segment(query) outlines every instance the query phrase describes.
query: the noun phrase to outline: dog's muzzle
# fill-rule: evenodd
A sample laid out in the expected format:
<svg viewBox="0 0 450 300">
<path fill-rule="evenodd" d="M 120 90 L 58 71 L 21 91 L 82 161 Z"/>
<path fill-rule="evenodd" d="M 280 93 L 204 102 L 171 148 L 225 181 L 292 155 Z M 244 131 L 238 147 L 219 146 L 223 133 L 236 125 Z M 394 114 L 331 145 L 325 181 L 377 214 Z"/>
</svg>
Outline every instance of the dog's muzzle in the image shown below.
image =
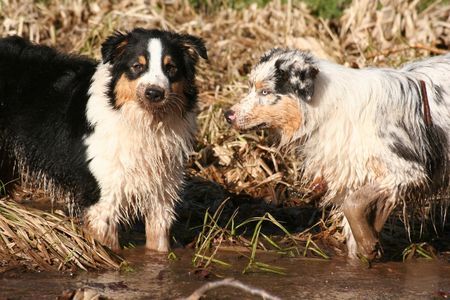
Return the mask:
<svg viewBox="0 0 450 300">
<path fill-rule="evenodd" d="M 144 93 L 146 100 L 147 100 L 153 103 L 161 102 L 165 97 L 165 90 L 162 88 L 161 87 L 152 85 L 146 88 Z"/>
<path fill-rule="evenodd" d="M 234 111 L 233 110 L 229 110 L 224 113 L 224 116 L 226 120 L 229 124 L 232 124 L 235 119 L 236 119 L 236 115 Z"/>
</svg>

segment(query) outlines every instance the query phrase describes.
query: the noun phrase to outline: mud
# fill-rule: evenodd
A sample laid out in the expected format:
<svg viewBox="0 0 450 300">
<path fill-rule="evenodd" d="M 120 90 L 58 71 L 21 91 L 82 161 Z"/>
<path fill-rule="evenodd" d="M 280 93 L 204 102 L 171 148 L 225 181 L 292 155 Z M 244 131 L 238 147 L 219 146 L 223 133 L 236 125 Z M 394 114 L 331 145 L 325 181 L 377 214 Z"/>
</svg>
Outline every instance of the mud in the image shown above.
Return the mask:
<svg viewBox="0 0 450 300">
<path fill-rule="evenodd" d="M 341 258 L 335 258 L 325 261 L 297 258 L 289 258 L 267 255 L 260 257 L 262 261 L 283 267 L 287 275 L 280 275 L 260 272 L 247 274 L 240 273 L 247 262 L 245 258 L 230 254 L 226 260 L 232 264 L 233 268 L 215 267 L 212 273 L 207 274 L 195 272 L 191 264 L 192 252 L 184 249 L 176 249 L 177 260 L 171 261 L 165 256 L 146 251 L 142 247 L 124 250 L 124 255 L 130 262 L 133 270 L 118 272 L 90 273 L 84 272 L 72 273 L 51 273 L 47 272 L 37 273 L 25 272 L 15 269 L 0 274 L 0 299 L 54 299 L 62 294 L 64 290 L 74 290 L 80 288 L 89 288 L 109 298 L 116 299 L 171 299 L 188 296 L 197 288 L 209 281 L 222 277 L 232 277 L 252 286 L 261 288 L 284 299 L 417 299 L 444 298 L 450 296 L 450 262 L 441 260 L 427 261 L 377 263 L 370 270 L 361 265 L 353 265 Z M 230 288 L 222 288 L 208 293 L 208 299 L 257 299 Z"/>
<path fill-rule="evenodd" d="M 450 252 L 448 252 L 448 234 L 444 234 L 441 239 L 434 239 L 433 244 L 443 258 L 431 260 L 414 259 L 405 263 L 392 261 L 392 257 L 398 260 L 401 250 L 410 242 L 404 241 L 406 234 L 388 235 L 383 238 L 386 249 L 398 249 L 385 254 L 389 262 L 376 262 L 370 269 L 363 265 L 351 263 L 341 256 L 336 255 L 330 260 L 320 260 L 308 258 L 289 258 L 267 253 L 258 253 L 257 257 L 258 261 L 285 268 L 286 275 L 259 272 L 241 274 L 249 260 L 235 251 L 220 253 L 220 259 L 232 264 L 228 268 L 217 266 L 206 272 L 195 270 L 192 264 L 193 250 L 188 248 L 198 233 L 206 209 L 214 212 L 223 200 L 230 197 L 223 212 L 222 220 L 227 221 L 232 213 L 238 208 L 237 223 L 252 216 L 259 216 L 268 211 L 292 232 L 300 232 L 315 223 L 320 217 L 320 212 L 311 207 L 276 207 L 266 204 L 260 200 L 245 196 L 231 197 L 219 186 L 214 186 L 210 183 L 196 183 L 195 189 L 186 189 L 192 193 L 184 195 L 186 199 L 178 209 L 178 221 L 173 228 L 175 253 L 178 259 L 171 260 L 166 256 L 144 250 L 143 228 L 122 231 L 122 244 L 126 246 L 133 244 L 140 245 L 135 248 L 123 250 L 122 254 L 132 267 L 120 272 L 31 272 L 24 266 L 0 266 L 0 299 L 54 299 L 63 295 L 64 291 L 73 291 L 82 288 L 88 289 L 112 299 L 174 299 L 187 296 L 207 282 L 226 277 L 232 277 L 246 284 L 263 289 L 283 299 L 443 299 L 450 297 Z M 208 293 L 208 299 L 259 299 L 230 288 L 222 288 Z M 269 227 L 263 229 L 269 234 L 277 233 L 275 229 Z M 403 226 L 394 230 L 398 232 Z"/>
</svg>

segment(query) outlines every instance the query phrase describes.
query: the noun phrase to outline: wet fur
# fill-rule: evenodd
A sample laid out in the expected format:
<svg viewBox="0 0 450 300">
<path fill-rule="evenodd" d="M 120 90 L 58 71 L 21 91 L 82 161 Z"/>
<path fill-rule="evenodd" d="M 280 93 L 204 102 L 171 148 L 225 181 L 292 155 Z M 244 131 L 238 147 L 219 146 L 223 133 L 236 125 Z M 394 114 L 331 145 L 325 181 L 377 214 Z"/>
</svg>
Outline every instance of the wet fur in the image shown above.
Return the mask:
<svg viewBox="0 0 450 300">
<path fill-rule="evenodd" d="M 380 255 L 379 234 L 388 216 L 396 206 L 439 193 L 448 187 L 449 174 L 450 104 L 450 55 L 434 57 L 411 63 L 398 70 L 383 68 L 352 69 L 313 57 L 310 53 L 294 50 L 274 49 L 263 56 L 252 72 L 249 94 L 227 113 L 227 119 L 240 130 L 262 125 L 280 130 L 282 145 L 299 140 L 303 144 L 299 149 L 302 157 L 305 177 L 313 182 L 323 182 L 328 187 L 322 203 L 336 206 L 336 214 L 343 214 L 343 227 L 346 237 L 349 256 L 354 257 L 361 255 L 371 259 Z M 291 114 L 277 114 L 288 119 L 284 122 L 269 119 L 276 114 L 270 111 L 277 109 L 278 101 L 283 97 L 288 97 L 298 105 L 297 115 L 300 122 L 294 133 L 283 124 L 295 125 Z M 420 79 L 425 82 L 432 122 L 429 126 L 424 120 L 423 97 L 420 88 Z M 253 114 L 254 110 L 262 107 L 268 114 Z M 271 92 L 265 97 L 261 92 L 267 86 Z"/>
<path fill-rule="evenodd" d="M 197 37 L 156 30 L 135 29 L 131 32 L 113 34 L 102 44 L 102 61 L 98 62 L 84 57 L 62 54 L 49 47 L 34 45 L 18 36 L 0 39 L 0 149 L 3 165 L 14 170 L 24 183 L 43 188 L 53 196 L 65 200 L 72 215 L 83 216 L 87 228 L 103 243 L 115 249 L 119 249 L 118 224 L 131 222 L 136 216 L 145 218 L 148 248 L 159 251 L 167 251 L 169 247 L 169 230 L 174 217 L 174 207 L 179 198 L 179 192 L 183 185 L 183 165 L 191 149 L 196 126 L 197 90 L 195 84 L 195 66 L 200 56 L 206 59 L 206 50 L 202 40 Z M 161 62 L 159 77 L 153 78 L 148 65 L 150 40 L 161 46 L 161 56 L 172 56 L 171 69 Z M 156 86 L 165 91 L 165 99 L 157 103 L 149 102 L 145 91 Z M 132 67 L 139 62 L 139 68 Z"/>
</svg>

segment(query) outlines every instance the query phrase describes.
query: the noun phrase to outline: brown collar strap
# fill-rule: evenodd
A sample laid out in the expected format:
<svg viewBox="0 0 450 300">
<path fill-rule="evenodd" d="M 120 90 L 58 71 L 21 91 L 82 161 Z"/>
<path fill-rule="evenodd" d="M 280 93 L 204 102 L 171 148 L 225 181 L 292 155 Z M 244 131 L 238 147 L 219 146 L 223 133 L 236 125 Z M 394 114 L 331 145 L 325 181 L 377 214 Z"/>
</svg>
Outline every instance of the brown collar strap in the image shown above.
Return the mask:
<svg viewBox="0 0 450 300">
<path fill-rule="evenodd" d="M 424 122 L 426 126 L 431 126 L 432 124 L 432 120 L 430 112 L 429 103 L 427 95 L 426 85 L 424 81 L 423 80 L 419 80 L 420 84 L 421 96 L 423 104 L 423 116 Z"/>
</svg>

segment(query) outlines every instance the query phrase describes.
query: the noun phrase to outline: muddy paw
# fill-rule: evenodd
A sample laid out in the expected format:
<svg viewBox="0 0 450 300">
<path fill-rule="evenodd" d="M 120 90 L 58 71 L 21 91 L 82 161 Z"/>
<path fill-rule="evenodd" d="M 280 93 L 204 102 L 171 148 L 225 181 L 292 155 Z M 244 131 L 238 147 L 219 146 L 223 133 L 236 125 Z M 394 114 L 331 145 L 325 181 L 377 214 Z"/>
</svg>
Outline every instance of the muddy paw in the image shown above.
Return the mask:
<svg viewBox="0 0 450 300">
<path fill-rule="evenodd" d="M 364 245 L 359 249 L 359 255 L 360 259 L 362 259 L 366 260 L 370 262 L 376 259 L 378 259 L 382 257 L 383 252 L 380 244 L 378 240 L 376 242 Z"/>
</svg>

